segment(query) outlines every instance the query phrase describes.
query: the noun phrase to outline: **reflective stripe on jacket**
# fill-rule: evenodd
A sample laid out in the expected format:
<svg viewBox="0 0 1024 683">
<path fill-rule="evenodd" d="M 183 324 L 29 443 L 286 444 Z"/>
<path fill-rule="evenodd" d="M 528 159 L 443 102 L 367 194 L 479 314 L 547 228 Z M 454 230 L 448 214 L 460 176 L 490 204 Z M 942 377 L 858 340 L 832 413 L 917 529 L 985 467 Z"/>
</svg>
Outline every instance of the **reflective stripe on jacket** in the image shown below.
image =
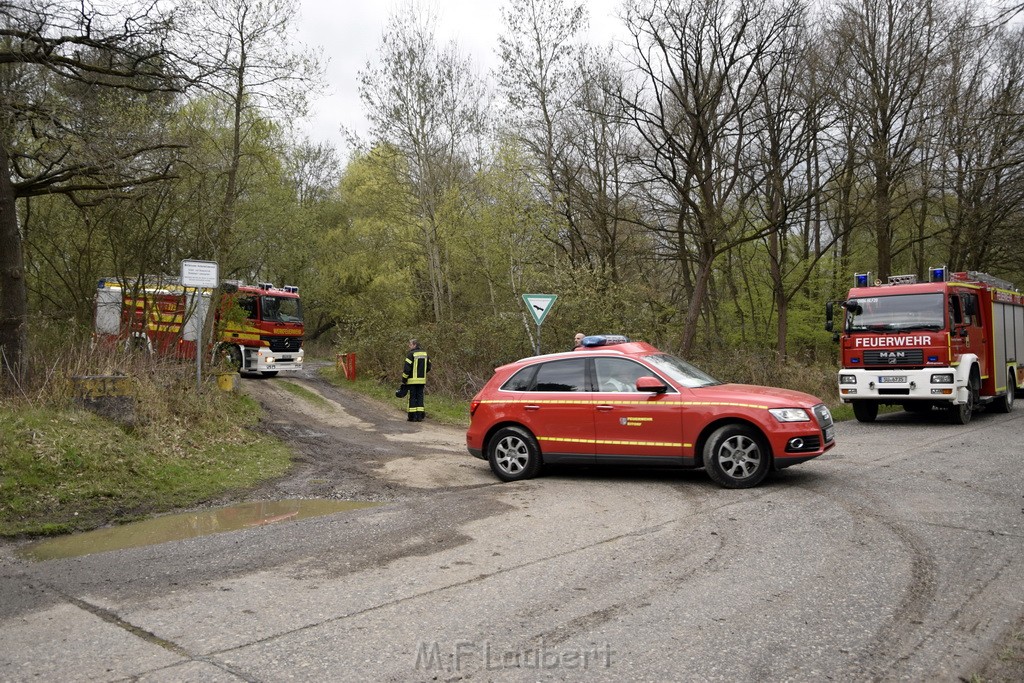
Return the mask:
<svg viewBox="0 0 1024 683">
<path fill-rule="evenodd" d="M 427 352 L 418 348 L 409 351 L 405 360 L 403 374 L 403 383 L 411 385 L 420 385 L 426 383 L 426 374 L 430 369 L 430 363 Z"/>
</svg>

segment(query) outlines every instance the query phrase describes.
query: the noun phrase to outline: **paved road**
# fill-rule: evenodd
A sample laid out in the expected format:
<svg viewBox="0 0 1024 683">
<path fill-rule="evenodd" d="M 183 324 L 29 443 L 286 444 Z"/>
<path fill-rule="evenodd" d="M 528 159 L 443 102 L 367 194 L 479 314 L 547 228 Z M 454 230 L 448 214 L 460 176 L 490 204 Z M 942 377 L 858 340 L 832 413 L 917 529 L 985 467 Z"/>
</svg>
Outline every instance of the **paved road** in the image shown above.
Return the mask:
<svg viewBox="0 0 1024 683">
<path fill-rule="evenodd" d="M 701 472 L 560 470 L 529 482 L 496 485 L 483 464 L 464 454 L 461 433 L 432 427 L 423 447 L 412 427 L 341 392 L 310 385 L 333 403 L 334 422 L 306 411 L 302 434 L 363 444 L 344 452 L 346 460 L 370 462 L 354 481 L 376 474 L 389 480 L 390 501 L 379 507 L 141 548 L 31 564 L 0 551 L 0 680 L 136 679 L 145 681 L 414 680 L 953 680 L 985 672 L 1024 625 L 1024 407 L 1008 415 L 979 415 L 966 428 L 902 414 L 880 417 L 877 424 L 839 423 L 837 448 L 818 460 L 782 472 L 756 490 L 720 490 Z M 298 413 L 282 411 L 270 420 L 286 433 Z M 434 482 L 417 489 L 410 471 Z"/>
</svg>

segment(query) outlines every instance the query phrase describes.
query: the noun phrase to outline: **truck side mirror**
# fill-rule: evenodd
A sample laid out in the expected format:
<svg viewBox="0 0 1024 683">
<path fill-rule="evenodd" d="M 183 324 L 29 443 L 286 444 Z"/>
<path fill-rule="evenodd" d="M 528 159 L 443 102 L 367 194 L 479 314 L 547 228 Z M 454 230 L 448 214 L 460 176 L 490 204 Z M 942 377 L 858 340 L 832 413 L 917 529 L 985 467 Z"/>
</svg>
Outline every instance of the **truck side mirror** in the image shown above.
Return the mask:
<svg viewBox="0 0 1024 683">
<path fill-rule="evenodd" d="M 834 323 L 833 325 L 834 311 L 834 304 L 831 300 L 825 303 L 825 331 L 833 331 Z"/>
</svg>

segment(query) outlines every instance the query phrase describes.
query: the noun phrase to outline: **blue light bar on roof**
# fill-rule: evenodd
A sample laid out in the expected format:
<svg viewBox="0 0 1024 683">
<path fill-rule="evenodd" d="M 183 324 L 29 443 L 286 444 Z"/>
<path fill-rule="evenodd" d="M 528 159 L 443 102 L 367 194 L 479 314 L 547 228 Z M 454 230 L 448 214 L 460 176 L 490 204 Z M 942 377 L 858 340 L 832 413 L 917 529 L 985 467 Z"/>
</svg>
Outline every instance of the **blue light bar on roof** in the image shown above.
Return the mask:
<svg viewBox="0 0 1024 683">
<path fill-rule="evenodd" d="M 586 347 L 594 347 L 601 346 L 624 343 L 626 343 L 630 340 L 625 336 L 621 335 L 594 335 L 590 336 L 587 336 L 582 339 L 581 344 Z"/>
<path fill-rule="evenodd" d="M 929 275 L 930 282 L 944 282 L 947 278 L 947 269 L 945 265 L 940 267 L 934 267 L 930 268 Z"/>
<path fill-rule="evenodd" d="M 870 272 L 866 273 L 855 273 L 855 287 L 868 287 L 870 278 Z"/>
</svg>

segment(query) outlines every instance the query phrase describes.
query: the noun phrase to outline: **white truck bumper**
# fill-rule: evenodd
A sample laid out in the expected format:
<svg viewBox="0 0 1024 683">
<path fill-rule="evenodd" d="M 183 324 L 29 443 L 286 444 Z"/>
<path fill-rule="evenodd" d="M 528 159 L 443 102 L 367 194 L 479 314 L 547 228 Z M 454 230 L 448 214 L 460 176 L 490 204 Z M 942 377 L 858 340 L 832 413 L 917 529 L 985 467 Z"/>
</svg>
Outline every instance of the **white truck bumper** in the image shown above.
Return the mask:
<svg viewBox="0 0 1024 683">
<path fill-rule="evenodd" d="M 943 402 L 957 405 L 968 403 L 968 374 L 960 372 L 960 367 L 938 367 L 918 370 L 880 369 L 841 369 L 838 374 L 840 397 L 845 404 L 855 400 L 868 400 L 896 404 L 913 401 Z"/>
<path fill-rule="evenodd" d="M 246 369 L 255 372 L 284 372 L 300 370 L 303 366 L 304 350 L 300 349 L 296 352 L 274 352 L 268 347 L 258 347 L 250 351 L 247 355 Z"/>
</svg>

